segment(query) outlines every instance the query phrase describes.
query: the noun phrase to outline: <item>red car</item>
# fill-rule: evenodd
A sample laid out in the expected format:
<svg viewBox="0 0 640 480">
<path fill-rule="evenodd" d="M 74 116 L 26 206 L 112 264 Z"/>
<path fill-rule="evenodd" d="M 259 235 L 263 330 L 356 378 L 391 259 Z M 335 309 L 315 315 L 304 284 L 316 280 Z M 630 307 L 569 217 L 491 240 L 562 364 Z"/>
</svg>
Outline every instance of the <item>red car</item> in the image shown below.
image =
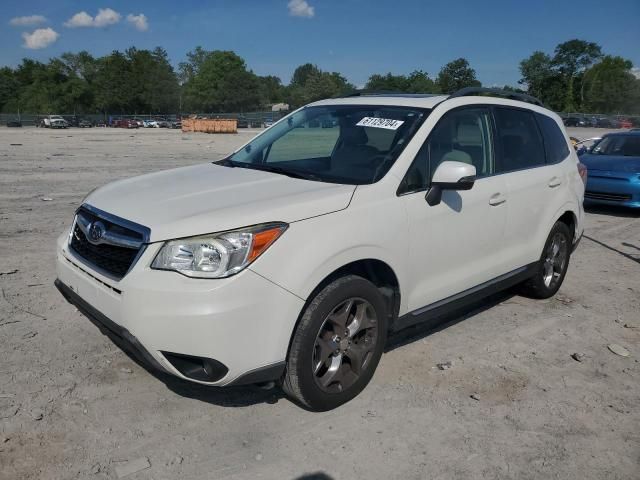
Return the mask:
<svg viewBox="0 0 640 480">
<path fill-rule="evenodd" d="M 117 119 L 112 122 L 111 126 L 117 128 L 129 128 L 127 129 L 134 128 L 139 128 L 139 126 L 137 122 L 133 120 L 129 119 Z"/>
<path fill-rule="evenodd" d="M 618 119 L 618 122 L 619 128 L 624 128 L 629 129 L 633 127 L 633 125 L 631 121 L 627 119 Z"/>
</svg>

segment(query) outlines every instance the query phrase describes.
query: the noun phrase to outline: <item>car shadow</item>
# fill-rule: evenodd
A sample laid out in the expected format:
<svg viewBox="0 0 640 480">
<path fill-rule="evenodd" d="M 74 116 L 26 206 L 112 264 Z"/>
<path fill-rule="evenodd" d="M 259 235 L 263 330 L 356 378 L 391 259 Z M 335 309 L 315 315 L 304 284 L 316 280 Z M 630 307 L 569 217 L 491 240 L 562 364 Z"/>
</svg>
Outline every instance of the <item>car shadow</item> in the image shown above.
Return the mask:
<svg viewBox="0 0 640 480">
<path fill-rule="evenodd" d="M 333 477 L 330 476 L 323 472 L 313 472 L 315 473 L 305 474 L 303 475 L 295 478 L 294 480 L 333 480 Z"/>
<path fill-rule="evenodd" d="M 634 209 L 630 208 L 622 207 L 599 205 L 588 205 L 584 205 L 585 212 L 593 214 L 599 214 L 618 217 L 627 218 L 640 218 L 640 209 Z"/>
<path fill-rule="evenodd" d="M 598 240 L 594 238 L 587 235 L 583 235 L 584 238 L 620 255 L 624 257 L 637 263 L 640 263 L 640 258 L 636 257 L 630 254 L 617 249 Z M 640 250 L 640 248 L 628 243 L 623 242 L 622 245 L 635 248 Z"/>
</svg>

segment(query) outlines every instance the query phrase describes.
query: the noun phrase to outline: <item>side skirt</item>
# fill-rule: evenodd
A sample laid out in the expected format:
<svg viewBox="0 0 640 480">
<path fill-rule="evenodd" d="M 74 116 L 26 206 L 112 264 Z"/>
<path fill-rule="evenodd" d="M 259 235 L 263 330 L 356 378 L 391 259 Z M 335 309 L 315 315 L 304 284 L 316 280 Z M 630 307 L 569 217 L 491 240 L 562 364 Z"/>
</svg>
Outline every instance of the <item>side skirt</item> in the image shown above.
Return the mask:
<svg viewBox="0 0 640 480">
<path fill-rule="evenodd" d="M 507 273 L 479 285 L 426 306 L 400 316 L 393 324 L 392 331 L 398 331 L 411 326 L 421 323 L 428 323 L 435 327 L 441 322 L 446 315 L 463 308 L 491 295 L 516 285 L 529 278 L 536 272 L 538 261 Z"/>
</svg>

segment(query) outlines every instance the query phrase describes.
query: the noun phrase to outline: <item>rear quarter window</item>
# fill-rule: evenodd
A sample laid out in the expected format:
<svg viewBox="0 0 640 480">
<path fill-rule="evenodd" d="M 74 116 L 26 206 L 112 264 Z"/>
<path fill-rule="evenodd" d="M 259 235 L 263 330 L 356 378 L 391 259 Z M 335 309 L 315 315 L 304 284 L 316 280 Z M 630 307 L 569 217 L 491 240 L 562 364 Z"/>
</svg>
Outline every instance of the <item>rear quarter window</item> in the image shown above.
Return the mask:
<svg viewBox="0 0 640 480">
<path fill-rule="evenodd" d="M 570 153 L 566 140 L 558 124 L 551 118 L 543 114 L 535 113 L 543 137 L 546 157 L 546 163 L 551 164 L 558 163 L 564 160 Z"/>
</svg>

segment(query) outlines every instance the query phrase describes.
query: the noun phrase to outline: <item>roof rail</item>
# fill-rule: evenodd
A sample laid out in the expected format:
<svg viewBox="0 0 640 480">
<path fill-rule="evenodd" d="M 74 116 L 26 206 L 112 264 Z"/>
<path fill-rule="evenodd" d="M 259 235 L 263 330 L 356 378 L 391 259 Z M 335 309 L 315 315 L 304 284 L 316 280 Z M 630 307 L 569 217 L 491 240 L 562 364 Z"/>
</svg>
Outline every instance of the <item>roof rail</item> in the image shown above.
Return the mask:
<svg viewBox="0 0 640 480">
<path fill-rule="evenodd" d="M 546 108 L 543 102 L 536 98 L 527 94 L 509 91 L 507 90 L 493 88 L 475 87 L 467 87 L 459 90 L 450 95 L 448 99 L 466 96 L 493 96 L 516 100 L 536 105 L 541 107 Z"/>
<path fill-rule="evenodd" d="M 373 90 L 361 89 L 359 90 L 355 90 L 348 93 L 342 95 L 338 95 L 333 98 L 346 98 L 364 96 L 387 96 L 398 97 L 419 98 L 423 98 L 437 96 L 441 96 L 442 94 L 411 93 L 394 90 Z"/>
</svg>

